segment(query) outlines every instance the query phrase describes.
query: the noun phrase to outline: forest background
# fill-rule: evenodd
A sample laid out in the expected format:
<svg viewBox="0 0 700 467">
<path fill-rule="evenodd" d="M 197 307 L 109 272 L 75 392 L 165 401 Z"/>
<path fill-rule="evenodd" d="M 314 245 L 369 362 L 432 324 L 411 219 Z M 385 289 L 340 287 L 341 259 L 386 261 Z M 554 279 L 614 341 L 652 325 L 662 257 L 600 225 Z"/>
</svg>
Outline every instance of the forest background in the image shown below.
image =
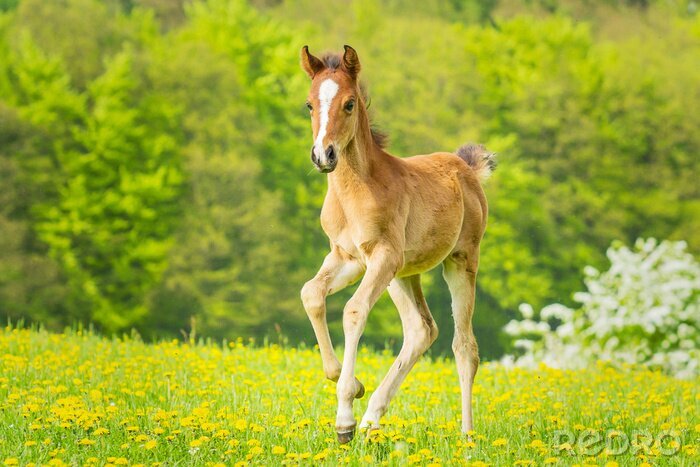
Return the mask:
<svg viewBox="0 0 700 467">
<path fill-rule="evenodd" d="M 308 155 L 312 137 L 305 102 L 309 81 L 298 65 L 299 49 L 307 43 L 316 55 L 350 44 L 359 52 L 375 122 L 390 135 L 390 152 L 403 156 L 455 149 L 467 141 L 477 141 L 498 153 L 500 165 L 486 188 L 490 204 L 490 223 L 482 245 L 475 326 L 483 359 L 497 358 L 509 349 L 502 329 L 524 301 L 536 308 L 554 302 L 572 305 L 572 293 L 582 289 L 582 269 L 587 265 L 606 269 L 605 249 L 615 240 L 631 245 L 637 237 L 685 240 L 695 256 L 700 250 L 700 20 L 697 2 L 656 0 L 407 1 L 211 0 L 200 2 L 160 0 L 0 0 L 0 318 L 60 329 L 82 323 L 107 334 L 136 331 L 147 339 L 193 333 L 218 339 L 242 336 L 313 345 L 315 341 L 298 295 L 302 284 L 314 275 L 329 247 L 318 220 L 326 186 L 325 177 L 313 171 Z M 441 333 L 432 352 L 447 353 L 452 335 L 448 292 L 437 269 L 422 281 Z M 363 342 L 378 347 L 400 344 L 401 325 L 391 302 L 384 296 L 372 313 Z M 351 290 L 329 298 L 329 317 L 333 334 L 340 334 L 342 307 Z"/>
</svg>

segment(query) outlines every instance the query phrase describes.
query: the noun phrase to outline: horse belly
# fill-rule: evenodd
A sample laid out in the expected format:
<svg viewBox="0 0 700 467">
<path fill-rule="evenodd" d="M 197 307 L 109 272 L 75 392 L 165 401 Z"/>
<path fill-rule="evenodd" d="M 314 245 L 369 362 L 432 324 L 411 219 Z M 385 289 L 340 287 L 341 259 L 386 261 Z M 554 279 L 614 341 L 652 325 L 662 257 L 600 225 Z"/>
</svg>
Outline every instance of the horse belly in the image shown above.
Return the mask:
<svg viewBox="0 0 700 467">
<path fill-rule="evenodd" d="M 435 215 L 421 221 L 417 219 L 409 219 L 406 235 L 406 246 L 404 256 L 404 266 L 398 275 L 403 277 L 425 272 L 439 265 L 450 253 L 458 240 L 463 220 L 463 207 L 461 202 L 456 202 L 438 211 Z"/>
</svg>

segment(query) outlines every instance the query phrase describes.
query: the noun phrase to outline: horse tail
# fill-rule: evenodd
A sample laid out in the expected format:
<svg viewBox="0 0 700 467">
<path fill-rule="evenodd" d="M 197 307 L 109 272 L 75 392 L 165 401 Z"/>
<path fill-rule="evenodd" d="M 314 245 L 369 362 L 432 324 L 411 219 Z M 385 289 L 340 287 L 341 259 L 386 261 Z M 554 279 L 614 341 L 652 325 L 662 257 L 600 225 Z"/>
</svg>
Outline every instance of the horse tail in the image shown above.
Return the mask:
<svg viewBox="0 0 700 467">
<path fill-rule="evenodd" d="M 468 164 L 476 173 L 479 179 L 483 182 L 492 174 L 496 167 L 495 153 L 489 152 L 483 145 L 470 143 L 471 144 L 466 144 L 457 149 L 456 154 Z"/>
</svg>

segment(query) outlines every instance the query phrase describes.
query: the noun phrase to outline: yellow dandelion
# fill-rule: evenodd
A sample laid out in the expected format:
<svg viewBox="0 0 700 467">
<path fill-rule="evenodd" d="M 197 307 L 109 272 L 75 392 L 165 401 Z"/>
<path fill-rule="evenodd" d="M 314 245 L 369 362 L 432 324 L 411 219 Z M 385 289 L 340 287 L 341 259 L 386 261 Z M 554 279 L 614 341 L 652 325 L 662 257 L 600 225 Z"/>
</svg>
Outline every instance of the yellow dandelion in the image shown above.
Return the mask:
<svg viewBox="0 0 700 467">
<path fill-rule="evenodd" d="M 544 447 L 544 443 L 542 440 L 538 439 L 533 439 L 529 445 L 529 446 L 533 448 L 539 448 Z"/>
<path fill-rule="evenodd" d="M 499 438 L 492 442 L 492 446 L 497 447 L 501 447 L 506 445 L 507 443 L 507 439 L 503 438 Z"/>
<path fill-rule="evenodd" d="M 95 441 L 91 439 L 87 438 L 84 438 L 79 441 L 78 442 L 79 445 L 84 446 L 90 446 L 95 444 Z"/>
<path fill-rule="evenodd" d="M 250 454 L 257 455 L 262 454 L 264 451 L 262 447 L 258 446 L 253 446 L 249 451 Z"/>
<path fill-rule="evenodd" d="M 280 446 L 273 446 L 271 452 L 275 455 L 281 455 L 285 454 L 286 450 L 284 447 Z"/>
<path fill-rule="evenodd" d="M 412 455 L 407 456 L 407 460 L 409 464 L 417 463 L 421 461 L 421 456 L 416 454 L 412 454 Z"/>
<path fill-rule="evenodd" d="M 157 441 L 155 440 L 151 440 L 147 442 L 143 445 L 144 450 L 145 449 L 148 450 L 154 449 L 157 445 Z"/>
</svg>

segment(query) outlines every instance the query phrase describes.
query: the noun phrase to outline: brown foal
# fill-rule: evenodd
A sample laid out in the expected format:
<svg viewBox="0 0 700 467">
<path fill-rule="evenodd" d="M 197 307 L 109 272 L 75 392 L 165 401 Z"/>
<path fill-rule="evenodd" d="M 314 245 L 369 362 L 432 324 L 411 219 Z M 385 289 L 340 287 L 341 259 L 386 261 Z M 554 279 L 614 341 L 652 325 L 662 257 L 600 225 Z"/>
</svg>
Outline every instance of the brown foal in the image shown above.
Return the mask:
<svg viewBox="0 0 700 467">
<path fill-rule="evenodd" d="M 304 285 L 300 295 L 316 335 L 326 376 L 337 383 L 338 404 L 336 429 L 340 443 L 350 442 L 354 434 L 356 423 L 353 414 L 353 400 L 364 395 L 364 387 L 355 377 L 355 366 L 359 341 L 371 308 L 386 288 L 401 315 L 404 337 L 402 348 L 386 376 L 371 397 L 360 428 L 376 429 L 390 401 L 417 360 L 437 338 L 438 330 L 421 291 L 420 274 L 442 263 L 444 277 L 451 293 L 455 332 L 452 345 L 457 366 L 462 396 L 462 432 L 472 431 L 472 388 L 479 361 L 477 345 L 472 328 L 479 247 L 487 221 L 487 203 L 481 184 L 494 168 L 493 156 L 480 145 L 463 146 L 455 153 L 442 152 L 406 158 L 396 158 L 383 150 L 381 137 L 372 130 L 358 78 L 360 63 L 355 49 L 345 45 L 344 54 L 314 57 L 305 46 L 301 52 L 301 65 L 312 81 L 307 103 L 311 116 L 314 141 L 310 156 L 317 169 L 327 174 L 328 188 L 321 214 L 321 224 L 330 241 L 331 250 L 315 277 Z M 342 366 L 334 353 L 326 320 L 326 297 L 361 279 L 361 283 L 343 311 L 345 346 Z"/>
</svg>

